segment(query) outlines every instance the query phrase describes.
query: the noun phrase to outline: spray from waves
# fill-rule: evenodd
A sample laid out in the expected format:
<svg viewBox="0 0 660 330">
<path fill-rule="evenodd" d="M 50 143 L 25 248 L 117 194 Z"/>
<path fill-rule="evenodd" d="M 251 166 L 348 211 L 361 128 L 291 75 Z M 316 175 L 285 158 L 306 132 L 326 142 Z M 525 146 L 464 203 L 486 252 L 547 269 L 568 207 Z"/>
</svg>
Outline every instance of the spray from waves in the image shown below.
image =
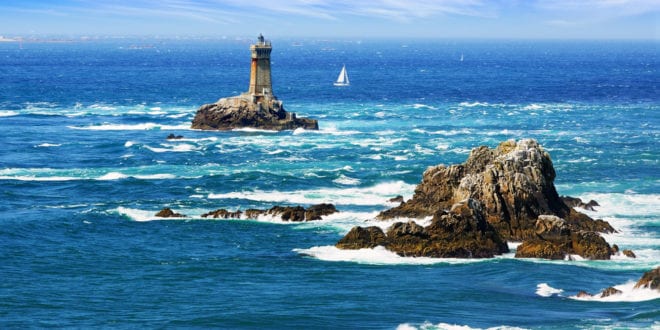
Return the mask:
<svg viewBox="0 0 660 330">
<path fill-rule="evenodd" d="M 279 203 L 315 204 L 322 203 L 332 203 L 336 205 L 384 206 L 391 205 L 389 199 L 398 195 L 411 196 L 415 186 L 401 181 L 394 182 L 381 183 L 374 186 L 361 188 L 360 187 L 339 189 L 337 188 L 323 188 L 308 190 L 302 190 L 285 192 L 281 191 L 262 191 L 258 190 L 217 194 L 212 193 L 208 195 L 208 199 L 242 199 L 262 202 Z"/>
<path fill-rule="evenodd" d="M 414 257 L 403 257 L 381 246 L 379 246 L 369 249 L 369 248 L 353 250 L 346 250 L 340 249 L 334 246 L 317 246 L 306 249 L 294 249 L 293 251 L 299 254 L 321 260 L 325 261 L 342 262 L 352 262 L 361 264 L 384 265 L 420 265 L 443 264 L 461 264 L 472 263 L 491 262 L 497 259 L 470 259 L 448 258 Z"/>
<path fill-rule="evenodd" d="M 564 291 L 561 289 L 557 289 L 550 286 L 546 283 L 541 283 L 537 285 L 536 294 L 542 297 L 550 297 L 554 295 L 558 295 L 557 296 L 561 295 Z"/>
<path fill-rule="evenodd" d="M 660 299 L 660 292 L 656 290 L 645 288 L 634 288 L 636 281 L 631 281 L 612 287 L 622 292 L 618 294 L 614 294 L 604 297 L 599 293 L 593 296 L 585 295 L 581 296 L 575 295 L 568 296 L 569 299 L 584 301 L 609 302 L 639 302 Z M 543 297 L 549 297 L 556 296 L 563 297 L 564 291 L 563 289 L 554 288 L 545 283 L 541 283 L 537 285 L 536 295 Z"/>
</svg>

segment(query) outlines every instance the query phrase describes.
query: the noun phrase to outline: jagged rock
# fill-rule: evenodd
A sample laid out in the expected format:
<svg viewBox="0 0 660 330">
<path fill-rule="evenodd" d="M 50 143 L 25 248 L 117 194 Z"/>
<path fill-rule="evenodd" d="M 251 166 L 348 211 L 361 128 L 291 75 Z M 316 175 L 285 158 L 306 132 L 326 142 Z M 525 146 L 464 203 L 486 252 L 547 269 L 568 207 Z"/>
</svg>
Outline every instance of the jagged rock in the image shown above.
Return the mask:
<svg viewBox="0 0 660 330">
<path fill-rule="evenodd" d="M 397 195 L 397 196 L 388 200 L 389 202 L 396 203 L 403 203 L 404 201 L 404 200 L 403 196 L 399 195 Z"/>
<path fill-rule="evenodd" d="M 585 291 L 582 290 L 578 292 L 576 296 L 579 298 L 587 298 L 592 297 L 594 296 Z"/>
<path fill-rule="evenodd" d="M 556 260 L 563 259 L 568 255 L 577 254 L 585 258 L 597 260 L 609 259 L 614 252 L 607 242 L 597 233 L 585 231 L 575 231 L 571 230 L 564 220 L 555 216 L 540 216 L 536 223 L 536 238 L 528 239 L 518 246 L 515 257 L 520 258 L 540 258 Z"/>
<path fill-rule="evenodd" d="M 300 206 L 293 207 L 289 206 L 281 207 L 283 206 L 275 206 L 268 210 L 267 214 L 274 216 L 279 216 L 283 221 L 287 221 L 300 222 L 305 220 L 305 209 Z"/>
<path fill-rule="evenodd" d="M 316 204 L 318 205 L 313 205 L 306 209 L 301 206 L 292 207 L 290 206 L 274 206 L 268 210 L 248 209 L 244 212 L 239 210 L 232 212 L 225 209 L 219 209 L 200 215 L 205 218 L 209 217 L 225 219 L 241 219 L 243 215 L 248 219 L 256 219 L 260 216 L 265 215 L 270 215 L 275 217 L 279 217 L 284 221 L 292 221 L 297 222 L 304 221 L 321 220 L 323 216 L 329 215 L 333 213 L 338 212 L 333 204 Z"/>
<path fill-rule="evenodd" d="M 611 248 L 602 236 L 595 232 L 585 231 L 573 231 L 571 234 L 571 250 L 576 254 L 580 255 L 581 257 L 593 260 L 609 260 L 611 255 L 613 254 Z"/>
<path fill-rule="evenodd" d="M 449 209 L 458 202 L 469 199 L 478 200 L 483 206 L 483 216 L 488 224 L 494 228 L 502 239 L 524 241 L 517 249 L 516 257 L 533 257 L 555 259 L 562 259 L 568 254 L 577 254 L 588 259 L 608 259 L 613 252 L 608 243 L 594 232 L 610 233 L 616 230 L 608 223 L 600 219 L 596 220 L 569 207 L 559 196 L 554 185 L 555 171 L 549 154 L 534 139 L 524 139 L 517 142 L 512 140 L 502 142 L 495 150 L 484 146 L 473 149 L 465 163 L 451 166 L 440 165 L 428 168 L 423 175 L 422 182 L 416 187 L 413 198 L 379 214 L 378 219 L 427 217 Z M 565 198 L 570 203 L 582 203 L 579 199 Z M 595 206 L 599 203 L 592 201 L 584 205 Z"/>
<path fill-rule="evenodd" d="M 622 293 L 622 291 L 617 289 L 613 287 L 609 287 L 602 291 L 600 297 L 603 298 L 614 295 L 618 295 Z"/>
<path fill-rule="evenodd" d="M 247 218 L 250 219 L 256 219 L 260 216 L 266 214 L 267 212 L 266 210 L 254 209 L 247 209 L 244 213 Z"/>
<path fill-rule="evenodd" d="M 329 215 L 338 212 L 334 205 L 330 204 L 323 203 L 321 204 L 313 205 L 307 208 L 305 212 L 305 221 L 317 220 L 321 220 L 323 216 Z"/>
<path fill-rule="evenodd" d="M 525 241 L 517 247 L 515 257 L 518 258 L 538 258 L 554 260 L 559 260 L 564 259 L 566 252 L 566 248 L 554 243 L 540 239 L 530 239 Z"/>
<path fill-rule="evenodd" d="M 577 207 L 582 208 L 586 210 L 592 211 L 596 211 L 593 206 L 600 206 L 598 202 L 591 200 L 587 203 L 585 203 L 579 198 L 568 196 L 562 196 L 560 197 L 565 204 L 570 207 Z"/>
<path fill-rule="evenodd" d="M 635 253 L 631 250 L 627 249 L 625 249 L 622 251 L 623 255 L 624 255 L 630 258 L 636 258 L 636 257 Z"/>
<path fill-rule="evenodd" d="M 165 207 L 167 208 L 164 208 L 160 211 L 155 214 L 156 217 L 170 218 L 171 217 L 185 217 L 187 216 L 179 213 L 176 213 L 169 208 Z"/>
<path fill-rule="evenodd" d="M 423 227 L 412 221 L 406 223 L 398 222 L 392 225 L 388 230 L 386 235 L 377 227 L 369 227 L 365 229 L 360 227 L 355 227 L 336 244 L 337 248 L 346 249 L 370 248 L 380 245 L 402 256 L 456 258 L 486 258 L 508 252 L 508 246 L 495 230 L 485 219 L 482 206 L 477 200 L 469 199 L 455 204 L 449 212 L 437 212 L 429 226 Z"/>
<path fill-rule="evenodd" d="M 172 133 L 167 136 L 168 141 L 169 140 L 177 139 L 181 139 L 184 137 L 181 135 L 176 135 Z"/>
<path fill-rule="evenodd" d="M 517 142 L 510 140 L 502 143 L 494 150 L 484 146 L 473 149 L 464 164 L 447 166 L 443 165 L 428 168 L 423 175 L 422 181 L 416 188 L 412 199 L 394 208 L 381 212 L 377 218 L 388 219 L 400 217 L 413 218 L 421 218 L 432 215 L 441 210 L 447 209 L 457 202 L 469 198 L 477 199 L 484 204 L 486 220 L 495 227 L 504 239 L 521 240 L 536 237 L 535 224 L 540 215 L 553 215 L 564 219 L 570 228 L 578 230 L 596 230 L 602 232 L 614 232 L 613 228 L 603 221 L 597 221 L 568 207 L 560 198 L 554 186 L 555 172 L 550 156 L 535 140 L 525 139 Z"/>
<path fill-rule="evenodd" d="M 223 98 L 212 104 L 206 104 L 200 107 L 193 119 L 191 128 L 195 129 L 210 130 L 230 130 L 236 128 L 245 128 L 245 127 L 279 131 L 284 130 L 292 130 L 297 128 L 301 128 L 313 130 L 318 130 L 318 123 L 315 119 L 301 118 L 297 118 L 295 114 L 285 111 L 280 102 L 273 98 L 260 101 L 254 101 L 248 96 L 242 95 L 237 97 Z"/>
<path fill-rule="evenodd" d="M 381 245 L 385 242 L 385 235 L 379 227 L 373 226 L 364 228 L 359 226 L 356 226 L 349 231 L 336 245 L 337 248 L 344 249 L 353 249 L 372 248 Z"/>
<path fill-rule="evenodd" d="M 646 288 L 654 290 L 660 291 L 660 267 L 658 267 L 643 274 L 639 281 L 635 284 L 634 288 Z"/>
<path fill-rule="evenodd" d="M 238 210 L 234 212 L 227 211 L 226 209 L 217 209 L 217 210 L 206 213 L 200 216 L 205 218 L 209 217 L 225 219 L 240 219 L 242 214 L 243 213 L 239 210 Z"/>
</svg>

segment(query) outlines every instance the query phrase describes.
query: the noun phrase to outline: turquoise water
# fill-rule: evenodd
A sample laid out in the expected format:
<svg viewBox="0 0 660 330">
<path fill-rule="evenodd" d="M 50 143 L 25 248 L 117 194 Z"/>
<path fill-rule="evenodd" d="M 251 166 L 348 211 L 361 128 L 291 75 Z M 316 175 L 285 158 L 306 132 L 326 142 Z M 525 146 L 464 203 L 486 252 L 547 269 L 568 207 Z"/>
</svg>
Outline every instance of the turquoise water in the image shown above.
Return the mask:
<svg viewBox="0 0 660 330">
<path fill-rule="evenodd" d="M 274 91 L 288 111 L 319 120 L 320 130 L 207 132 L 188 129 L 198 106 L 247 90 L 250 41 L 119 40 L 60 44 L 36 43 L 0 43 L 0 180 L 2 195 L 0 210 L 0 322 L 3 328 L 47 327 L 381 328 L 515 327 L 540 329 L 589 328 L 644 328 L 660 326 L 659 294 L 630 288 L 642 273 L 660 265 L 660 217 L 658 59 L 656 42 L 418 41 L 302 41 L 300 48 L 288 40 L 273 40 L 272 64 Z M 512 254 L 489 260 L 402 258 L 383 250 L 339 251 L 332 246 L 354 225 L 390 225 L 373 220 L 377 213 L 394 205 L 387 200 L 399 194 L 409 199 L 427 166 L 464 162 L 472 148 L 520 138 L 535 138 L 550 152 L 558 175 L 555 183 L 560 194 L 596 200 L 602 205 L 588 215 L 609 221 L 620 233 L 605 236 L 609 243 L 636 251 L 637 259 L 616 256 L 610 261 L 551 261 L 514 259 Z M 318 222 L 291 224 L 267 218 L 256 220 L 203 220 L 200 215 L 214 209 L 269 208 L 274 205 L 307 205 L 331 202 L 341 211 Z M 574 296 L 580 289 L 595 293 L 611 285 L 621 288 L 625 295 L 607 299 L 578 300 Z M 184 220 L 160 220 L 153 215 L 165 206 L 190 216 Z M 352 85 L 342 89 L 331 85 L 345 63 Z M 183 140 L 165 140 L 169 133 L 185 136 Z M 131 45 L 145 43 L 154 47 L 135 49 Z"/>
</svg>

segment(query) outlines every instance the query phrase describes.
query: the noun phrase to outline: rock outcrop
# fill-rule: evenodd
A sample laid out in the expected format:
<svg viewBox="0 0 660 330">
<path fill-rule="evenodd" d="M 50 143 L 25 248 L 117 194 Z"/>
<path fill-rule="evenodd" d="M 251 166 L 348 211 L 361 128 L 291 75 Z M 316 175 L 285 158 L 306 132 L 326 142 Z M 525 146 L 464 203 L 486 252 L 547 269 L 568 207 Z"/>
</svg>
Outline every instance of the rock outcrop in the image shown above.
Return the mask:
<svg viewBox="0 0 660 330">
<path fill-rule="evenodd" d="M 535 140 L 525 139 L 518 142 L 511 140 L 501 143 L 495 150 L 484 146 L 473 149 L 465 163 L 451 166 L 440 165 L 428 168 L 423 175 L 422 182 L 417 186 L 413 197 L 398 206 L 380 213 L 378 219 L 434 217 L 434 223 L 438 224 L 441 217 L 454 217 L 458 221 L 481 223 L 480 217 L 498 236 L 491 235 L 493 242 L 508 240 L 525 241 L 518 247 L 517 256 L 561 259 L 573 253 L 589 259 L 608 259 L 612 253 L 611 247 L 597 232 L 614 232 L 613 228 L 604 220 L 595 220 L 584 214 L 576 211 L 561 199 L 554 186 L 555 172 L 550 156 Z M 471 215 L 456 216 L 456 204 L 477 200 L 482 210 Z M 396 245 L 388 241 L 385 246 L 395 251 Z M 411 255 L 434 255 L 430 251 Z M 471 255 L 488 255 L 488 252 Z M 399 251 L 411 252 L 400 247 Z"/>
<path fill-rule="evenodd" d="M 654 269 L 643 274 L 639 281 L 635 284 L 634 288 L 646 288 L 658 291 L 660 292 L 660 266 Z"/>
<path fill-rule="evenodd" d="M 485 219 L 482 206 L 478 200 L 469 199 L 454 205 L 449 212 L 442 211 L 435 214 L 429 226 L 423 227 L 412 221 L 395 223 L 385 233 L 378 227 L 355 227 L 343 238 L 335 246 L 341 249 L 351 249 L 372 248 L 380 245 L 402 256 L 450 258 L 486 258 L 508 252 L 507 244 L 496 231 Z"/>
<path fill-rule="evenodd" d="M 465 164 L 447 166 L 441 165 L 429 168 L 424 172 L 422 181 L 415 190 L 413 198 L 399 206 L 383 212 L 379 216 L 382 220 L 399 217 L 419 218 L 432 215 L 439 210 L 450 208 L 455 202 L 469 198 L 473 198 L 482 202 L 485 208 L 487 221 L 492 224 L 505 239 L 522 240 L 535 237 L 535 230 L 536 221 L 540 215 L 555 215 L 565 220 L 571 228 L 603 232 L 614 232 L 613 228 L 604 221 L 599 222 L 567 206 L 560 198 L 554 186 L 555 172 L 550 156 L 535 140 L 525 139 L 517 142 L 510 140 L 502 143 L 494 150 L 484 146 L 473 149 Z"/>
<path fill-rule="evenodd" d="M 215 103 L 202 105 L 197 112 L 192 122 L 191 128 L 195 129 L 210 130 L 229 130 L 237 128 L 252 128 L 268 130 L 292 130 L 297 128 L 301 128 L 313 130 L 318 130 L 318 124 L 317 120 L 305 118 L 297 118 L 295 114 L 284 110 L 282 103 L 273 97 L 269 98 L 259 99 L 254 98 L 249 95 L 243 95 L 235 97 L 223 98 Z"/>
<path fill-rule="evenodd" d="M 585 203 L 579 198 L 568 196 L 562 196 L 560 197 L 565 204 L 570 207 L 577 207 L 582 208 L 586 210 L 593 211 L 597 211 L 593 208 L 596 206 L 600 206 L 599 203 L 594 200 L 590 200 L 589 202 Z"/>
<path fill-rule="evenodd" d="M 180 218 L 186 217 L 187 216 L 179 213 L 176 213 L 172 210 L 170 208 L 166 207 L 167 208 L 164 208 L 160 211 L 155 214 L 156 217 L 171 218 L 171 217 Z"/>
<path fill-rule="evenodd" d="M 279 218 L 284 221 L 301 222 L 306 221 L 321 220 L 323 216 L 329 215 L 338 212 L 333 204 L 318 204 L 310 206 L 306 209 L 301 206 L 274 206 L 268 210 L 252 209 L 248 209 L 244 212 L 239 210 L 231 212 L 225 209 L 218 209 L 201 215 L 201 217 L 207 218 L 234 219 L 240 219 L 244 218 L 251 219 L 257 219 L 259 216 L 268 215 Z"/>
</svg>

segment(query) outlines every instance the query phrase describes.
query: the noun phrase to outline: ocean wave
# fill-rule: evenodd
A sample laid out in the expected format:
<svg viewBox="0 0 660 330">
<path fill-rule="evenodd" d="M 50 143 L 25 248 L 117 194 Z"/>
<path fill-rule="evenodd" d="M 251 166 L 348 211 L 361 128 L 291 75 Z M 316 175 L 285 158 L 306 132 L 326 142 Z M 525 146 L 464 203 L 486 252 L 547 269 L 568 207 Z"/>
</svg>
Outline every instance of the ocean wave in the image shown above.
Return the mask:
<svg viewBox="0 0 660 330">
<path fill-rule="evenodd" d="M 385 247 L 379 246 L 369 249 L 369 248 L 353 250 L 346 250 L 340 249 L 334 246 L 316 246 L 305 249 L 297 248 L 292 251 L 302 255 L 325 261 L 344 262 L 352 262 L 361 264 L 384 265 L 419 265 L 442 264 L 460 264 L 486 262 L 494 259 L 470 259 L 448 258 L 412 257 L 404 257 L 400 256 L 394 252 L 387 250 Z"/>
<path fill-rule="evenodd" d="M 602 298 L 600 292 L 592 296 L 588 296 L 578 297 L 577 295 L 569 296 L 570 299 L 585 301 L 608 302 L 639 302 L 660 299 L 660 291 L 655 290 L 648 288 L 634 288 L 636 281 L 630 281 L 623 284 L 612 286 L 616 289 L 622 292 L 619 294 L 615 294 Z"/>
<path fill-rule="evenodd" d="M 434 324 L 429 322 L 425 322 L 416 326 L 409 323 L 404 323 L 397 326 L 396 330 L 525 330 L 525 328 L 514 327 L 510 326 L 502 325 L 503 326 L 490 327 L 486 329 L 480 328 L 473 328 L 469 326 L 465 325 L 452 324 L 448 323 L 440 323 Z"/>
<path fill-rule="evenodd" d="M 361 182 L 360 179 L 354 178 L 349 177 L 342 174 L 336 179 L 332 181 L 334 182 L 343 185 L 357 185 Z"/>
<path fill-rule="evenodd" d="M 561 289 L 557 289 L 550 286 L 546 283 L 541 283 L 537 285 L 536 294 L 542 297 L 550 297 L 554 295 L 559 295 L 565 292 Z"/>
<path fill-rule="evenodd" d="M 186 152 L 197 151 L 201 148 L 190 144 L 181 143 L 179 144 L 161 144 L 162 148 L 145 145 L 145 149 L 146 148 L 151 151 L 156 153 L 173 152 Z"/>
<path fill-rule="evenodd" d="M 216 194 L 212 193 L 208 195 L 208 199 L 243 199 L 255 201 L 275 203 L 304 204 L 332 203 L 336 205 L 384 206 L 389 205 L 388 199 L 398 195 L 411 195 L 416 186 L 400 181 L 382 183 L 368 187 L 343 188 L 323 188 L 307 190 L 289 191 L 261 191 L 259 190 Z"/>
<path fill-rule="evenodd" d="M 480 106 L 485 107 L 490 105 L 489 103 L 485 102 L 463 102 L 459 103 L 460 108 L 461 107 L 475 107 Z"/>
<path fill-rule="evenodd" d="M 40 147 L 44 148 L 53 147 L 59 147 L 62 145 L 60 144 L 47 143 L 43 143 L 35 146 L 36 147 Z"/>
<path fill-rule="evenodd" d="M 414 104 L 411 106 L 415 109 L 421 109 L 421 108 L 433 110 L 437 110 L 439 108 L 432 106 L 429 105 L 418 103 Z"/>
<path fill-rule="evenodd" d="M 7 110 L 0 110 L 0 117 L 8 117 L 15 116 L 19 115 L 19 113 L 15 111 Z"/>
<path fill-rule="evenodd" d="M 71 129 L 82 130 L 109 131 L 116 130 L 122 131 L 139 130 L 189 130 L 190 128 L 189 124 L 172 125 L 168 125 L 153 123 L 143 123 L 139 124 L 105 124 L 85 126 L 66 126 Z"/>
</svg>

